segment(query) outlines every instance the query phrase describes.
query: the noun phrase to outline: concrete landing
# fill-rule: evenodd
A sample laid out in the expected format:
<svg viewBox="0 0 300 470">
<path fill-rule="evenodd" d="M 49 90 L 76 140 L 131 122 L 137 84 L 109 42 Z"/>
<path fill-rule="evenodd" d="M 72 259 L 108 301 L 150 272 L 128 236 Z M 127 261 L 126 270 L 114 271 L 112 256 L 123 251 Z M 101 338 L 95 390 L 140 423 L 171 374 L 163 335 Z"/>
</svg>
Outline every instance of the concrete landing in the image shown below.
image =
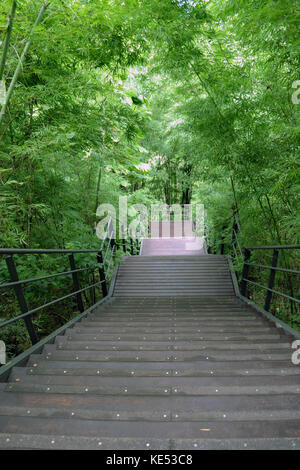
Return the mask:
<svg viewBox="0 0 300 470">
<path fill-rule="evenodd" d="M 201 255 L 206 254 L 206 252 L 203 238 L 195 237 L 173 238 L 155 238 L 143 239 L 141 248 L 140 255 L 144 256 L 167 255 Z"/>
</svg>

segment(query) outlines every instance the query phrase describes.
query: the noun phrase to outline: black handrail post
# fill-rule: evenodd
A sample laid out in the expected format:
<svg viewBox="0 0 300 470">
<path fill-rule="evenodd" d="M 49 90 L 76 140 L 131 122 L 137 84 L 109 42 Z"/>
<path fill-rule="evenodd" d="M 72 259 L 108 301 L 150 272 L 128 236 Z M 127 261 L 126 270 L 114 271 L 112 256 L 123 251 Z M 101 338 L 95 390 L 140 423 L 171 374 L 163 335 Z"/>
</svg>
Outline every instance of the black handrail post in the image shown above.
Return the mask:
<svg viewBox="0 0 300 470">
<path fill-rule="evenodd" d="M 238 227 L 236 219 L 236 213 L 234 213 L 233 227 L 232 230 L 232 244 L 236 243 L 235 242 L 236 235 Z"/>
<path fill-rule="evenodd" d="M 76 295 L 78 309 L 81 313 L 84 312 L 84 306 L 82 298 L 81 292 L 78 292 Z M 75 291 L 79 291 L 80 289 L 80 285 L 77 272 L 73 272 L 72 275 L 73 283 Z M 75 271 L 76 269 L 75 261 L 74 256 L 72 253 L 69 257 L 70 267 L 72 271 Z"/>
<path fill-rule="evenodd" d="M 248 262 L 251 256 L 251 251 L 247 248 L 245 248 L 244 251 L 244 263 L 242 275 L 241 290 L 241 294 L 245 297 L 246 297 L 247 283 L 248 276 L 249 266 Z"/>
<path fill-rule="evenodd" d="M 26 300 L 24 294 L 23 290 L 23 286 L 21 284 L 13 286 L 20 308 L 22 314 L 28 312 L 28 308 Z M 36 344 L 38 341 L 37 335 L 32 321 L 31 315 L 28 315 L 24 320 L 32 345 Z M 6 257 L 6 262 L 10 277 L 12 282 L 18 281 L 19 280 L 13 256 Z"/>
<path fill-rule="evenodd" d="M 271 303 L 273 293 L 269 290 L 268 289 L 266 296 L 265 304 L 264 309 L 267 311 L 269 311 Z M 268 287 L 269 289 L 273 289 L 275 280 L 276 270 L 271 268 L 270 273 Z M 277 266 L 279 251 L 275 249 L 273 252 L 272 263 L 272 268 L 276 268 Z"/>
<path fill-rule="evenodd" d="M 121 225 L 121 242 L 123 249 L 123 251 L 126 255 L 126 240 L 124 232 L 124 227 L 125 226 Z"/>
<path fill-rule="evenodd" d="M 112 251 L 113 249 L 116 244 L 115 240 L 113 238 L 110 240 L 110 245 Z"/>
<path fill-rule="evenodd" d="M 95 278 L 94 271 L 92 271 L 92 283 L 93 285 L 91 289 L 92 293 L 92 304 L 93 306 L 96 302 L 96 293 L 94 283 L 95 285 Z"/>
<path fill-rule="evenodd" d="M 222 228 L 221 243 L 220 254 L 223 255 L 224 255 L 225 240 L 224 239 L 224 232 L 226 227 L 224 225 Z"/>
<path fill-rule="evenodd" d="M 130 250 L 132 257 L 134 254 L 134 249 L 133 240 L 134 239 L 130 238 L 130 248 L 131 252 Z"/>
<path fill-rule="evenodd" d="M 107 288 L 106 282 L 106 278 L 103 263 L 103 258 L 102 253 L 100 250 L 97 255 L 97 261 L 99 264 L 99 273 L 101 284 L 103 297 L 106 297 L 108 293 Z"/>
</svg>

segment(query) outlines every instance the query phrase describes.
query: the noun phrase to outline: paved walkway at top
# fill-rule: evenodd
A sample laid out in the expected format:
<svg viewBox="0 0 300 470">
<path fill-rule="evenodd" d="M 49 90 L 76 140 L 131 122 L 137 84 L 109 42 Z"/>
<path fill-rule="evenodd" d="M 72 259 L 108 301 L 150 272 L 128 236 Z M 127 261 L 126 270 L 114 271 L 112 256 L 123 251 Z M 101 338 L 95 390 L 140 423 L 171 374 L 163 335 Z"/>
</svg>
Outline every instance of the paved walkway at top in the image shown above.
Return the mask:
<svg viewBox="0 0 300 470">
<path fill-rule="evenodd" d="M 151 238 L 143 239 L 140 255 L 144 256 L 167 255 L 202 255 L 207 253 L 205 248 L 204 237 L 197 237 L 193 230 L 193 225 L 191 221 L 154 222 L 156 221 L 150 223 L 150 230 Z"/>
</svg>

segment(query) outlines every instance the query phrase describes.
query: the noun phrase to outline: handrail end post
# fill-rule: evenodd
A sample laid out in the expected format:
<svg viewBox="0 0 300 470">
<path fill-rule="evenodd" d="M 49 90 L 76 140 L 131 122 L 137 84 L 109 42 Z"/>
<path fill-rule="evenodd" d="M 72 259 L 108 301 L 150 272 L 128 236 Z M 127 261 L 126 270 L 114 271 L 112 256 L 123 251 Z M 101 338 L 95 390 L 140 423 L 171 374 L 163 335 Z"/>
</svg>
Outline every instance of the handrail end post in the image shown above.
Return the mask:
<svg viewBox="0 0 300 470">
<path fill-rule="evenodd" d="M 248 262 L 250 259 L 251 255 L 251 251 L 247 248 L 245 246 L 244 251 L 244 262 L 242 274 L 241 289 L 241 294 L 245 297 L 246 297 L 247 285 L 248 274 L 249 270 L 249 266 Z"/>
<path fill-rule="evenodd" d="M 279 252 L 278 250 L 274 249 L 273 252 L 272 263 L 272 268 L 270 269 L 270 275 L 269 277 L 268 288 L 272 289 L 267 291 L 264 308 L 267 311 L 271 310 L 270 309 L 272 298 L 273 293 L 272 290 L 273 289 L 275 280 L 276 273 L 276 269 L 271 269 L 277 267 Z"/>
<path fill-rule="evenodd" d="M 18 285 L 13 286 L 19 306 L 22 314 L 28 312 L 28 308 L 23 289 L 23 286 L 20 284 L 16 284 Z M 32 317 L 33 316 L 29 315 L 23 318 L 31 341 L 32 345 L 36 344 L 38 342 L 38 338 L 32 321 Z M 18 275 L 15 263 L 12 255 L 5 258 L 11 281 L 15 282 L 19 281 Z"/>
</svg>

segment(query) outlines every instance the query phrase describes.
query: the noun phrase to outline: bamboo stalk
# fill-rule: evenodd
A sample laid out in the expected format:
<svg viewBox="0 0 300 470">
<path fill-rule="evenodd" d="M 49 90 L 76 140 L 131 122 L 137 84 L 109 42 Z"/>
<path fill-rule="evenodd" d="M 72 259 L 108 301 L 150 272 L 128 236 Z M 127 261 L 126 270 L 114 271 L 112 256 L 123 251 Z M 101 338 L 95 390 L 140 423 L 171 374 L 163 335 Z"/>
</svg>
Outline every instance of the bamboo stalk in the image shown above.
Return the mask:
<svg viewBox="0 0 300 470">
<path fill-rule="evenodd" d="M 49 4 L 50 3 L 44 3 L 41 8 L 36 19 L 34 24 L 31 30 L 29 39 L 25 45 L 17 67 L 15 71 L 9 87 L 7 92 L 5 101 L 2 107 L 0 115 L 0 124 L 5 114 L 5 112 L 8 104 L 14 89 L 20 72 L 23 64 L 25 60 L 28 50 L 33 40 L 33 36 L 35 28 L 39 25 L 41 21 L 45 11 Z"/>
<path fill-rule="evenodd" d="M 4 72 L 6 61 L 10 38 L 13 25 L 15 13 L 17 5 L 17 4 L 16 0 L 13 0 L 11 11 L 9 17 L 9 22 L 4 41 L 3 49 L 0 66 L 0 81 L 2 80 Z"/>
</svg>

